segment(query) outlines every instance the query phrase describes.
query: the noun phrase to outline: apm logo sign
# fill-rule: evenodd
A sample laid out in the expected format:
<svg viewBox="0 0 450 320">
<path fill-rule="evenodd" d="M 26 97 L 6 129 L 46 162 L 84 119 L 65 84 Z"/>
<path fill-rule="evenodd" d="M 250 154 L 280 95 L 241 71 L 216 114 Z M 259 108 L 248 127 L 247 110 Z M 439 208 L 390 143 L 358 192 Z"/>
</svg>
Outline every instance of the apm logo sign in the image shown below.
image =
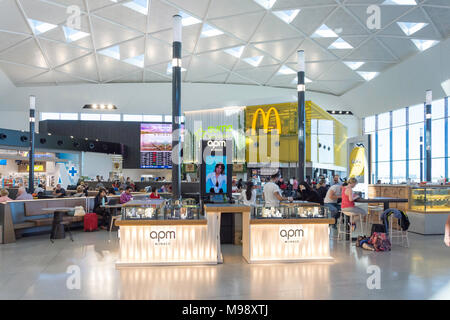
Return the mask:
<svg viewBox="0 0 450 320">
<path fill-rule="evenodd" d="M 304 230 L 302 225 L 288 225 L 284 226 L 280 226 L 279 229 L 279 238 L 283 243 L 287 244 L 294 243 L 298 243 L 301 241 L 305 234 Z"/>
<path fill-rule="evenodd" d="M 153 245 L 158 246 L 170 245 L 172 242 L 176 240 L 176 228 L 174 227 L 153 227 L 149 233 L 149 237 Z"/>
<path fill-rule="evenodd" d="M 211 151 L 215 151 L 222 150 L 225 146 L 226 148 L 226 141 L 222 140 L 209 140 L 207 143 L 208 147 L 212 148 L 211 149 Z"/>
</svg>

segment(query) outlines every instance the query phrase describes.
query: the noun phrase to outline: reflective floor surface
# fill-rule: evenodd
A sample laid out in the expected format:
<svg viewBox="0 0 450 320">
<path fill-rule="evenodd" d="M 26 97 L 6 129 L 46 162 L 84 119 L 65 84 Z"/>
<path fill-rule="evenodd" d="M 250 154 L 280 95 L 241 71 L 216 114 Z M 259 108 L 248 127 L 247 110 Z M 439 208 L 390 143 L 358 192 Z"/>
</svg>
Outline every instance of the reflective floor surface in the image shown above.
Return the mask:
<svg viewBox="0 0 450 320">
<path fill-rule="evenodd" d="M 224 264 L 213 266 L 162 266 L 116 270 L 115 262 L 118 257 L 118 243 L 117 234 L 103 231 L 88 233 L 74 231 L 74 243 L 67 239 L 50 242 L 48 235 L 21 238 L 14 244 L 0 245 L 0 299 L 450 299 L 450 249 L 443 245 L 443 236 L 423 236 L 410 234 L 410 248 L 394 246 L 392 252 L 382 253 L 368 252 L 344 242 L 330 241 L 335 262 L 248 265 L 241 257 L 241 246 L 223 245 Z M 377 266 L 380 271 L 379 290 L 377 286 Z"/>
</svg>

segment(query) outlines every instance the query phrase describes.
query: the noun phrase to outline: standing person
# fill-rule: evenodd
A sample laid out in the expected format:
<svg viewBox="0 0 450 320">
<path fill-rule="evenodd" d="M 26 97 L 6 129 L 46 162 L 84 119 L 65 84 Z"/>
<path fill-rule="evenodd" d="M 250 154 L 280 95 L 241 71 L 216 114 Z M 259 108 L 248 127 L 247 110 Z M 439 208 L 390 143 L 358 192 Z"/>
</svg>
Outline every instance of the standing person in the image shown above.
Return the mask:
<svg viewBox="0 0 450 320">
<path fill-rule="evenodd" d="M 298 188 L 298 182 L 294 176 L 292 179 L 293 180 L 292 184 L 293 188 L 293 190 L 297 190 Z"/>
<path fill-rule="evenodd" d="M 342 182 L 340 180 L 340 176 L 336 174 L 336 175 L 333 176 L 333 183 L 331 184 L 336 185 L 342 185 Z"/>
<path fill-rule="evenodd" d="M 360 220 L 362 215 L 367 215 L 366 211 L 359 207 L 355 206 L 354 202 L 359 196 L 353 194 L 353 188 L 356 186 L 357 182 L 356 178 L 353 177 L 348 180 L 348 185 L 342 188 L 342 201 L 341 205 L 343 213 L 348 216 L 357 216 Z M 352 231 L 356 230 L 356 223 L 357 222 L 353 221 L 352 226 Z"/>
<path fill-rule="evenodd" d="M 246 190 L 242 190 L 240 197 L 239 195 L 239 200 L 243 201 L 243 204 L 247 206 L 256 206 L 256 195 L 257 197 L 256 188 L 252 181 L 248 181 L 246 185 Z"/>
<path fill-rule="evenodd" d="M 237 187 L 239 190 L 242 190 L 243 186 L 243 179 L 241 178 L 238 180 Z"/>
<path fill-rule="evenodd" d="M 338 203 L 338 199 L 341 198 L 341 186 L 337 184 L 331 186 L 328 190 L 324 199 L 324 206 L 330 209 L 331 216 L 335 219 L 335 224 L 332 226 L 336 227 L 337 220 L 340 216 L 340 212 L 341 208 L 340 204 Z"/>
<path fill-rule="evenodd" d="M 0 202 L 12 201 L 13 200 L 8 197 L 9 195 L 9 191 L 6 189 L 2 189 L 0 192 Z"/>
<path fill-rule="evenodd" d="M 323 201 L 326 196 L 328 189 L 325 179 L 321 179 L 316 187 L 317 192 L 322 200 L 322 205 L 323 203 Z"/>
<path fill-rule="evenodd" d="M 131 190 L 132 190 L 131 186 L 127 186 L 125 190 L 121 195 L 119 200 L 120 204 L 123 204 L 128 202 L 132 200 L 133 200 L 133 196 L 131 194 Z"/>
<path fill-rule="evenodd" d="M 57 197 L 64 197 L 66 194 L 66 192 L 64 188 L 62 188 L 61 184 L 57 184 L 53 192 L 53 196 L 54 195 Z"/>
<path fill-rule="evenodd" d="M 100 224 L 100 228 L 104 230 L 107 230 L 110 223 L 110 215 L 108 211 L 103 206 L 107 204 L 108 200 L 106 196 L 106 189 L 102 188 L 98 192 L 94 200 L 94 206 L 93 211 L 97 214 L 101 216 L 102 216 L 102 218 L 99 224 Z"/>
<path fill-rule="evenodd" d="M 270 182 L 269 182 L 265 184 L 263 190 L 263 194 L 265 202 L 266 207 L 275 207 L 279 206 L 280 201 L 287 200 L 281 195 L 281 191 L 277 183 L 279 179 L 279 173 L 276 173 L 271 176 Z"/>
<path fill-rule="evenodd" d="M 33 196 L 31 194 L 27 193 L 25 188 L 24 187 L 20 187 L 18 190 L 18 192 L 15 200 L 33 200 Z"/>
</svg>

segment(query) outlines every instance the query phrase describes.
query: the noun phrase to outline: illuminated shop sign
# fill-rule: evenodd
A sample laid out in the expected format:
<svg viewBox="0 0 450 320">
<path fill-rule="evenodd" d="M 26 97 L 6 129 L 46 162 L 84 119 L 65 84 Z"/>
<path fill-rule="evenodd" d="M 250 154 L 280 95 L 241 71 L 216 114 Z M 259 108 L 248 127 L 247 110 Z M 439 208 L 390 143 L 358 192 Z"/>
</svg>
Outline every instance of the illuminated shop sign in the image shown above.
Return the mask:
<svg viewBox="0 0 450 320">
<path fill-rule="evenodd" d="M 208 125 L 207 130 L 203 130 L 203 128 L 198 128 L 194 133 L 196 137 L 200 139 L 212 137 L 219 134 L 224 138 L 230 137 L 232 134 L 233 129 L 232 125 L 219 125 L 217 126 L 209 126 Z"/>
<path fill-rule="evenodd" d="M 269 123 L 271 114 L 273 113 L 275 117 L 276 123 L 276 129 L 279 135 L 281 132 L 281 123 L 279 114 L 276 108 L 272 107 L 270 107 L 266 114 L 262 108 L 258 108 L 254 114 L 253 115 L 252 125 L 251 130 L 251 134 L 254 135 L 256 134 L 256 126 L 259 115 L 260 114 L 261 114 L 263 122 L 263 127 L 264 133 L 265 133 L 274 128 L 269 128 Z"/>
<path fill-rule="evenodd" d="M 279 229 L 279 237 L 280 241 L 286 244 L 297 243 L 301 241 L 305 234 L 304 230 L 302 225 L 286 225 L 284 226 L 280 226 Z"/>
<path fill-rule="evenodd" d="M 149 233 L 149 237 L 151 241 L 154 246 L 160 246 L 171 245 L 172 242 L 176 240 L 176 228 L 174 227 L 153 227 Z"/>
</svg>

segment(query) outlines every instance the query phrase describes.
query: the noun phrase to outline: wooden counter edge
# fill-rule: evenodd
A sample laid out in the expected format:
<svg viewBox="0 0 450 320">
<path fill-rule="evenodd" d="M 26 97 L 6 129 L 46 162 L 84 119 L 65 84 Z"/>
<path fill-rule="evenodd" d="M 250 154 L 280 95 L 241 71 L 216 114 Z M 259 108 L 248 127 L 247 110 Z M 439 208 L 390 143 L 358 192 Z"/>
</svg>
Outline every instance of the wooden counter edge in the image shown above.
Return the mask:
<svg viewBox="0 0 450 320">
<path fill-rule="evenodd" d="M 207 220 L 121 220 L 115 222 L 116 227 L 117 226 L 166 226 L 175 225 L 173 226 L 182 225 L 207 225 Z"/>
<path fill-rule="evenodd" d="M 214 213 L 218 212 L 225 213 L 247 212 L 249 212 L 251 211 L 251 207 L 247 206 L 231 207 L 207 207 L 205 206 L 204 208 L 206 213 Z"/>
<path fill-rule="evenodd" d="M 335 219 L 251 219 L 249 224 L 333 224 L 335 223 Z"/>
</svg>

